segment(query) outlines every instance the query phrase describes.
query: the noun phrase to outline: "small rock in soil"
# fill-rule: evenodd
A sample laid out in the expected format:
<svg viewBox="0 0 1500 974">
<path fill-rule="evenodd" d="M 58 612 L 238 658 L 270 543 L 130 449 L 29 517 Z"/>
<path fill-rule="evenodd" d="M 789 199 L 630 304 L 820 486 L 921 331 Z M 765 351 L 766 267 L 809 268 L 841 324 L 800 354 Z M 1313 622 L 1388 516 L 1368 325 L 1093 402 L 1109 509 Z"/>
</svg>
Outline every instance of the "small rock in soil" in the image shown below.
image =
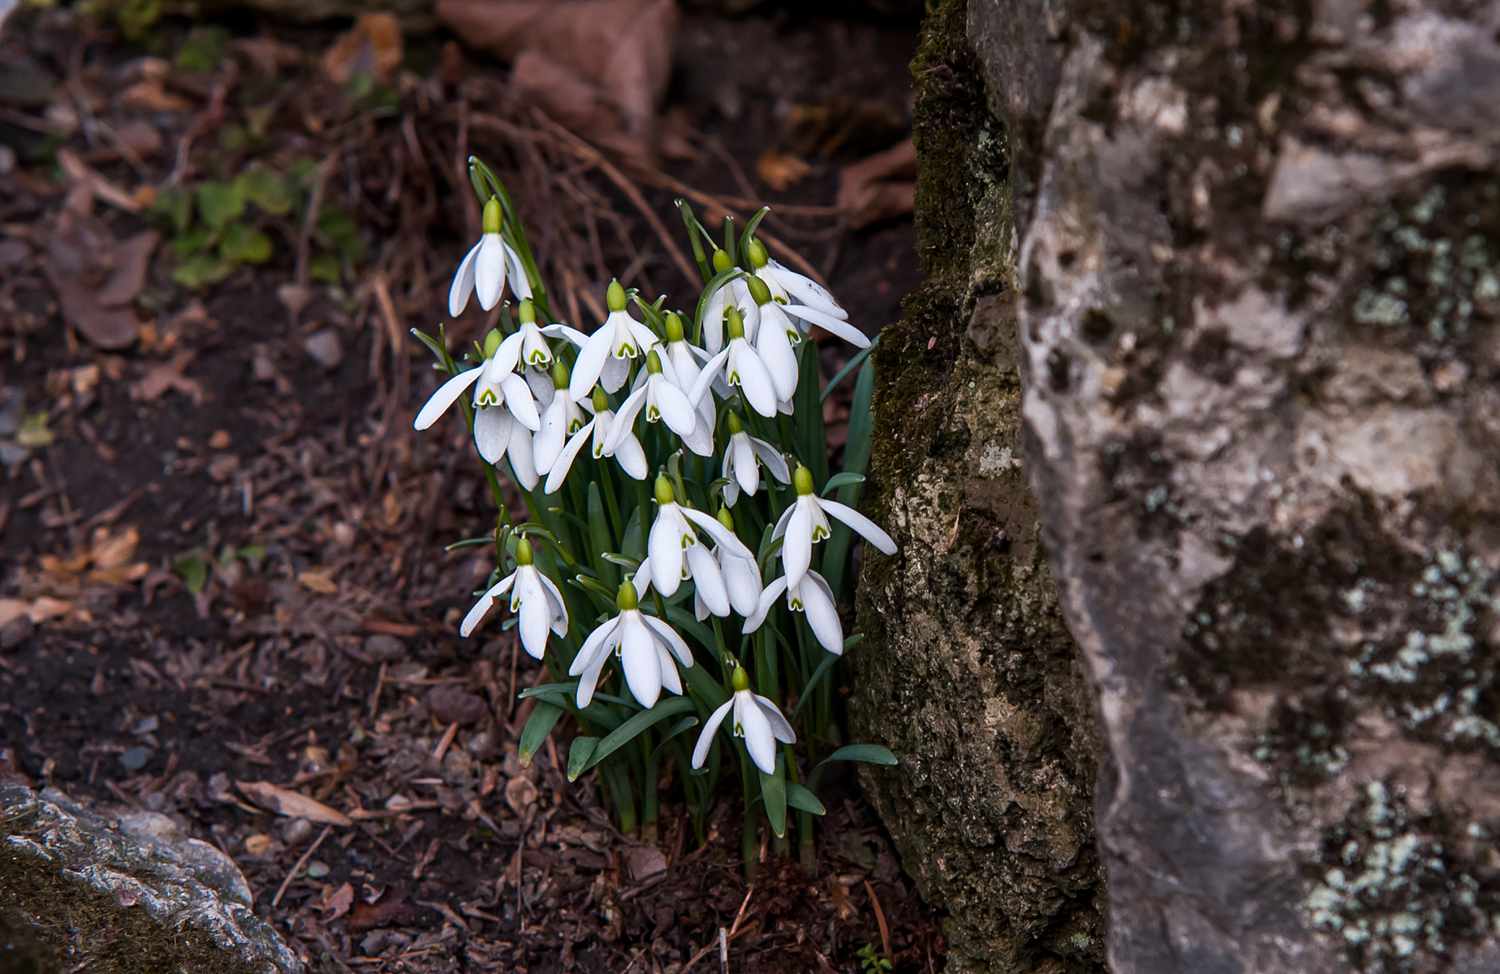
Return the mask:
<svg viewBox="0 0 1500 974">
<path fill-rule="evenodd" d="M 295 818 L 286 822 L 281 829 L 283 841 L 289 845 L 298 845 L 312 834 L 312 824 L 306 818 Z"/>
<path fill-rule="evenodd" d="M 142 770 L 152 756 L 152 749 L 145 747 L 137 746 L 129 748 L 122 752 L 119 758 L 120 763 L 125 770 L 132 773 Z"/>
<path fill-rule="evenodd" d="M 365 641 L 364 648 L 366 654 L 378 662 L 392 662 L 405 656 L 406 652 L 404 645 L 396 637 L 386 634 L 377 634 L 371 636 Z"/>
<path fill-rule="evenodd" d="M 455 722 L 464 725 L 472 724 L 481 720 L 488 712 L 488 705 L 482 697 L 453 686 L 437 686 L 429 693 L 427 701 L 429 711 L 439 721 L 446 724 Z"/>
<path fill-rule="evenodd" d="M 21 615 L 0 629 L 0 649 L 10 650 L 18 647 L 25 643 L 31 636 L 34 630 L 34 624 L 29 616 Z"/>
<path fill-rule="evenodd" d="M 325 369 L 330 370 L 337 368 L 343 357 L 343 348 L 337 333 L 331 329 L 323 329 L 311 335 L 304 340 L 304 348 L 315 361 Z"/>
</svg>

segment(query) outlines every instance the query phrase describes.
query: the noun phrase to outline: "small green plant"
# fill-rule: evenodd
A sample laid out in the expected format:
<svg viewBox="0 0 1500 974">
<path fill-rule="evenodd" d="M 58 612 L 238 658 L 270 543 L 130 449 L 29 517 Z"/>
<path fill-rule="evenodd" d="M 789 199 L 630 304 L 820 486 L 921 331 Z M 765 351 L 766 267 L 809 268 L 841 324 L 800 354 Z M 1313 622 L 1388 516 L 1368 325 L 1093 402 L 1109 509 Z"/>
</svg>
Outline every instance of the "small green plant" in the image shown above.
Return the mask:
<svg viewBox="0 0 1500 974">
<path fill-rule="evenodd" d="M 892 961 L 880 955 L 879 949 L 873 944 L 867 942 L 857 953 L 861 966 L 862 974 L 883 974 L 892 970 Z"/>
<path fill-rule="evenodd" d="M 897 763 L 884 746 L 842 743 L 833 698 L 834 668 L 861 637 L 845 634 L 839 606 L 851 601 L 851 530 L 888 556 L 897 550 L 888 534 L 856 510 L 871 447 L 872 344 L 822 286 L 770 259 L 756 233 L 764 208 L 741 230 L 730 220 L 717 240 L 683 201 L 678 203 L 701 277 L 701 291 L 678 312 L 614 281 L 604 294 L 609 313 L 588 335 L 554 318 L 522 224 L 503 185 L 478 160 L 470 160 L 470 177 L 483 207 L 483 235 L 460 264 L 449 293 L 449 313 L 457 317 L 475 295 L 484 309 L 500 308 L 500 323 L 459 362 L 443 338 L 415 331 L 447 377 L 416 416 L 415 428 L 428 429 L 456 403 L 472 436 L 497 510 L 495 531 L 457 545 L 494 545 L 497 565 L 459 631 L 467 637 L 500 600 L 514 613 L 522 647 L 547 668 L 552 679 L 522 693 L 535 704 L 520 738 L 520 759 L 527 763 L 566 715 L 578 728 L 566 755 L 569 780 L 595 770 L 623 831 L 655 831 L 663 781 L 677 783 L 701 839 L 721 779 L 738 779 L 743 803 L 742 851 L 748 872 L 760 854 L 759 821 L 764 819 L 782 852 L 793 813 L 804 866 L 813 865 L 813 822 L 826 811 L 815 791 L 829 762 Z M 842 472 L 829 470 L 822 403 L 852 375 L 855 382 Z M 849 364 L 824 384 L 816 344 L 806 339 L 814 325 L 858 347 Z M 529 518 L 514 524 L 500 477 L 506 471 L 525 501 Z M 518 304 L 501 303 L 507 284 Z"/>
</svg>

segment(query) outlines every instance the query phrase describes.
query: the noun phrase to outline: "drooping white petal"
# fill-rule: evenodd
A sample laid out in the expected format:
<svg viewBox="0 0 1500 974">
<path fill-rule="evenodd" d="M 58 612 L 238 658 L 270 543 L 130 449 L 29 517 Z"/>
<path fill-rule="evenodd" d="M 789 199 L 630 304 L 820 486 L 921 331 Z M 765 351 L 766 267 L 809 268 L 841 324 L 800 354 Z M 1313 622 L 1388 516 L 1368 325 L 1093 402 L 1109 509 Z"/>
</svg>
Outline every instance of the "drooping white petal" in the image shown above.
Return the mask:
<svg viewBox="0 0 1500 974">
<path fill-rule="evenodd" d="M 847 313 L 829 291 L 812 279 L 773 260 L 759 273 L 764 277 L 771 277 L 781 286 L 790 297 L 796 298 L 797 302 L 839 318 L 847 318 Z"/>
<path fill-rule="evenodd" d="M 681 514 L 679 506 L 674 503 L 661 505 L 649 531 L 648 546 L 652 584 L 663 597 L 671 597 L 681 584 L 681 572 L 684 558 L 683 547 L 684 536 L 690 532 Z"/>
<path fill-rule="evenodd" d="M 712 414 L 705 420 L 701 412 L 695 414 L 697 418 L 697 422 L 691 432 L 682 436 L 682 442 L 694 453 L 703 457 L 711 457 L 714 452 L 712 429 L 713 420 Z"/>
<path fill-rule="evenodd" d="M 636 418 L 646 404 L 648 391 L 644 383 L 623 402 L 605 436 L 604 449 L 606 454 L 613 454 L 626 437 L 632 435 L 632 429 Z"/>
<path fill-rule="evenodd" d="M 766 774 L 774 774 L 776 762 L 776 741 L 769 722 L 753 695 L 748 690 L 735 693 L 735 718 L 737 729 L 742 732 L 746 748 L 757 767 Z"/>
<path fill-rule="evenodd" d="M 580 348 L 587 343 L 588 336 L 579 330 L 564 323 L 557 322 L 540 327 L 540 332 L 549 337 L 561 337 Z"/>
<path fill-rule="evenodd" d="M 621 663 L 630 692 L 643 707 L 650 708 L 657 702 L 661 688 L 661 677 L 660 664 L 650 632 L 641 621 L 638 609 L 621 614 Z"/>
<path fill-rule="evenodd" d="M 498 382 L 506 373 L 513 372 L 520 361 L 524 338 L 521 332 L 516 332 L 503 339 L 493 355 L 486 362 L 485 381 Z"/>
<path fill-rule="evenodd" d="M 614 452 L 614 458 L 626 474 L 636 480 L 644 480 L 649 472 L 649 466 L 642 445 L 632 433 L 624 439 Z"/>
<path fill-rule="evenodd" d="M 539 327 L 533 323 L 523 322 L 518 333 L 522 336 L 522 345 L 521 360 L 528 366 L 539 369 L 550 367 L 553 357 L 552 349 L 543 336 Z"/>
<path fill-rule="evenodd" d="M 748 495 L 754 496 L 759 484 L 759 471 L 756 461 L 756 453 L 751 444 L 749 435 L 742 432 L 733 436 L 730 448 L 733 454 L 733 466 L 734 476 L 739 486 Z M 726 453 L 726 463 L 729 458 Z"/>
<path fill-rule="evenodd" d="M 559 397 L 550 375 L 547 371 L 527 367 L 522 373 L 539 410 L 545 410 L 555 399 L 560 398 L 566 400 L 566 396 Z"/>
<path fill-rule="evenodd" d="M 748 437 L 755 454 L 767 468 L 776 479 L 783 483 L 791 483 L 791 472 L 784 455 L 780 450 L 766 441 L 753 437 Z"/>
<path fill-rule="evenodd" d="M 478 366 L 457 374 L 440 385 L 423 406 L 414 421 L 414 429 L 421 431 L 428 428 L 475 382 L 479 379 L 483 371 L 483 366 Z"/>
<path fill-rule="evenodd" d="M 684 393 L 663 378 L 654 377 L 647 382 L 648 392 L 666 425 L 680 437 L 687 438 L 692 434 L 697 424 L 698 416 L 693 405 Z"/>
<path fill-rule="evenodd" d="M 458 317 L 465 310 L 470 296 L 474 289 L 475 277 L 474 263 L 483 241 L 477 243 L 465 254 L 451 282 L 448 303 L 450 317 Z"/>
<path fill-rule="evenodd" d="M 509 412 L 502 406 L 489 406 L 477 410 L 474 419 L 473 436 L 476 447 L 481 456 L 490 464 L 496 464 L 504 456 L 510 439 L 511 429 L 514 422 Z"/>
<path fill-rule="evenodd" d="M 678 506 L 682 516 L 702 530 L 725 552 L 740 557 L 753 559 L 753 555 L 748 548 L 738 537 L 715 518 L 694 508 L 685 508 Z"/>
<path fill-rule="evenodd" d="M 508 244 L 504 242 L 502 237 L 502 243 L 512 291 L 519 300 L 531 298 L 533 293 L 523 264 L 518 253 Z"/>
<path fill-rule="evenodd" d="M 868 518 L 853 508 L 833 500 L 822 499 L 817 502 L 824 512 L 842 521 L 887 556 L 895 554 L 897 547 L 893 539 L 881 528 Z"/>
<path fill-rule="evenodd" d="M 726 348 L 707 360 L 692 387 L 688 392 L 688 399 L 696 405 L 701 402 L 713 380 L 721 371 L 730 354 L 730 350 Z"/>
<path fill-rule="evenodd" d="M 613 394 L 623 386 L 629 374 L 629 360 L 612 356 L 608 356 L 599 377 L 599 384 L 608 392 Z"/>
<path fill-rule="evenodd" d="M 638 601 L 645 597 L 650 587 L 650 579 L 651 571 L 649 557 L 641 562 L 631 580 L 632 584 L 635 589 Z"/>
<path fill-rule="evenodd" d="M 643 613 L 640 618 L 651 630 L 657 638 L 661 640 L 678 660 L 684 668 L 690 668 L 695 664 L 690 650 L 687 644 L 677 632 L 669 624 L 664 621 Z"/>
<path fill-rule="evenodd" d="M 738 378 L 738 386 L 753 409 L 762 416 L 768 418 L 776 415 L 777 388 L 769 371 L 755 349 L 743 339 L 736 339 L 730 342 L 729 372 Z"/>
<path fill-rule="evenodd" d="M 703 544 L 695 544 L 686 550 L 685 555 L 690 575 L 694 583 L 696 592 L 713 615 L 723 617 L 729 615 L 731 608 L 724 580 L 718 562 L 705 548 Z"/>
<path fill-rule="evenodd" d="M 534 432 L 540 429 L 540 419 L 529 387 L 522 377 L 513 372 L 509 372 L 499 381 L 506 406 L 519 422 L 529 430 Z"/>
<path fill-rule="evenodd" d="M 597 659 L 607 654 L 612 647 L 611 639 L 616 633 L 620 624 L 620 616 L 615 616 L 598 625 L 584 641 L 568 670 L 569 676 L 578 676 Z"/>
<path fill-rule="evenodd" d="M 547 407 L 541 418 L 541 427 L 533 439 L 533 458 L 539 472 L 548 472 L 562 450 L 567 438 L 567 428 L 569 421 L 569 404 L 566 395 L 555 397 L 551 405 Z"/>
<path fill-rule="evenodd" d="M 724 346 L 724 319 L 727 303 L 726 297 L 729 293 L 727 287 L 721 285 L 709 297 L 705 305 L 702 332 L 702 339 L 706 350 L 716 355 Z"/>
<path fill-rule="evenodd" d="M 518 422 L 512 422 L 506 451 L 511 464 L 512 472 L 517 482 L 526 490 L 533 490 L 539 479 L 533 458 L 532 440 L 529 431 Z"/>
<path fill-rule="evenodd" d="M 743 616 L 750 617 L 756 612 L 761 591 L 761 580 L 758 568 L 754 561 L 719 552 L 721 568 L 730 602 L 736 612 Z"/>
<path fill-rule="evenodd" d="M 810 566 L 813 531 L 813 519 L 808 506 L 800 497 L 787 524 L 782 551 L 784 571 L 788 585 L 795 588 L 801 581 Z"/>
<path fill-rule="evenodd" d="M 762 326 L 757 335 L 755 348 L 770 375 L 778 400 L 790 400 L 795 393 L 798 379 L 798 363 L 788 335 L 791 324 L 779 307 L 773 304 L 767 304 L 762 311 Z"/>
<path fill-rule="evenodd" d="M 520 582 L 518 588 L 525 586 L 520 595 L 519 628 L 522 647 L 534 658 L 540 660 L 544 655 L 551 619 L 550 609 L 545 592 L 536 578 L 536 569 L 532 569 Z"/>
<path fill-rule="evenodd" d="M 638 347 L 640 353 L 643 357 L 652 348 L 660 342 L 659 337 L 646 325 L 625 314 L 617 326 L 622 332 L 627 332 Z"/>
<path fill-rule="evenodd" d="M 753 613 L 746 618 L 742 628 L 742 633 L 749 633 L 755 631 L 763 624 L 770 609 L 777 599 L 787 588 L 787 581 L 784 575 L 774 580 L 759 594 L 757 604 Z"/>
<path fill-rule="evenodd" d="M 796 743 L 796 733 L 774 702 L 761 694 L 752 694 L 766 717 L 776 739 L 784 743 L 791 744 Z"/>
<path fill-rule="evenodd" d="M 813 307 L 794 305 L 785 309 L 787 314 L 797 317 L 819 327 L 859 348 L 866 348 L 872 342 L 861 330 L 843 319 L 833 316 Z"/>
<path fill-rule="evenodd" d="M 680 676 L 665 646 L 660 641 L 655 641 L 654 645 L 657 656 L 658 668 L 663 689 L 678 695 L 682 694 L 683 688 Z"/>
<path fill-rule="evenodd" d="M 505 250 L 502 238 L 499 234 L 483 234 L 474 266 L 476 296 L 483 310 L 490 310 L 498 303 L 505 281 L 506 273 Z"/>
<path fill-rule="evenodd" d="M 610 346 L 612 334 L 610 329 L 602 328 L 589 336 L 579 351 L 571 373 L 569 395 L 574 401 L 580 401 L 590 395 L 594 386 L 600 379 L 606 360 L 610 358 Z"/>
<path fill-rule="evenodd" d="M 790 519 L 797 509 L 798 505 L 794 503 L 786 508 L 780 516 L 773 530 L 772 537 L 773 540 L 781 538 L 784 534 Z"/>
<path fill-rule="evenodd" d="M 826 581 L 816 572 L 808 571 L 797 590 L 809 625 L 821 646 L 827 651 L 835 655 L 843 655 L 844 635 L 833 594 Z"/>
<path fill-rule="evenodd" d="M 568 441 L 549 468 L 543 493 L 552 494 L 561 486 L 578 454 L 589 441 L 597 422 L 597 416 L 583 425 Z"/>
<path fill-rule="evenodd" d="M 694 386 L 702 369 L 692 353 L 692 348 L 686 340 L 666 343 L 666 355 L 663 359 L 664 371 L 669 364 L 671 371 L 670 379 L 686 393 Z"/>
<path fill-rule="evenodd" d="M 468 612 L 462 622 L 460 628 L 460 635 L 465 638 L 469 636 L 483 619 L 497 598 L 509 590 L 515 581 L 516 573 L 512 572 L 486 591 Z"/>
<path fill-rule="evenodd" d="M 550 607 L 552 631 L 559 636 L 566 636 L 569 626 L 569 619 L 567 607 L 560 591 L 550 578 L 538 571 L 536 576 L 547 595 Z"/>
<path fill-rule="evenodd" d="M 713 711 L 705 722 L 695 745 L 691 760 L 691 766 L 695 769 L 701 768 L 705 762 L 715 735 L 733 706 L 735 700 L 731 697 Z"/>
</svg>

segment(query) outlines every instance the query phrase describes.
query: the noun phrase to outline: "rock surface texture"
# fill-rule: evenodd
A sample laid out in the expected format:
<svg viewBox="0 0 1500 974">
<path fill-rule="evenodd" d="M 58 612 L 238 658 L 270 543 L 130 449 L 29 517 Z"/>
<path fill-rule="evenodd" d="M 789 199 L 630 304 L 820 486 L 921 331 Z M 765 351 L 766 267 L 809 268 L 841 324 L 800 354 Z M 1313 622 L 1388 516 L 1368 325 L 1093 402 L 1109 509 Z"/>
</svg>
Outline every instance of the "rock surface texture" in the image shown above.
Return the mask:
<svg viewBox="0 0 1500 974">
<path fill-rule="evenodd" d="M 907 300 L 905 321 L 882 332 L 875 402 L 877 425 L 868 508 L 903 547 L 896 558 L 869 557 L 861 581 L 860 625 L 869 640 L 850 655 L 856 670 L 851 710 L 856 738 L 886 743 L 901 756 L 901 767 L 867 774 L 866 785 L 927 899 L 950 910 L 948 971 L 993 974 L 1085 974 L 1104 970 L 1102 873 L 1093 846 L 1094 725 L 1083 671 L 1059 610 L 1023 465 L 1014 294 L 1014 240 L 1007 135 L 992 113 L 968 39 L 965 3 L 943 2 L 929 17 L 913 72 L 918 92 L 915 139 L 919 155 L 918 236 L 926 283 Z"/>
<path fill-rule="evenodd" d="M 1096 820 L 1111 902 L 1110 967 L 1118 974 L 1240 974 L 1500 971 L 1500 473 L 1500 7 L 1448 1 L 974 2 L 968 29 L 1013 150 L 1025 455 L 1066 617 L 1092 679 L 1105 749 Z"/>
<path fill-rule="evenodd" d="M 149 972 L 156 974 L 302 974 L 301 961 L 250 908 L 250 893 L 233 862 L 211 845 L 181 836 L 164 816 L 138 812 L 121 823 L 104 819 L 50 790 L 38 793 L 19 783 L 0 781 L 0 969 L 22 971 L 85 970 L 102 974 Z"/>
</svg>

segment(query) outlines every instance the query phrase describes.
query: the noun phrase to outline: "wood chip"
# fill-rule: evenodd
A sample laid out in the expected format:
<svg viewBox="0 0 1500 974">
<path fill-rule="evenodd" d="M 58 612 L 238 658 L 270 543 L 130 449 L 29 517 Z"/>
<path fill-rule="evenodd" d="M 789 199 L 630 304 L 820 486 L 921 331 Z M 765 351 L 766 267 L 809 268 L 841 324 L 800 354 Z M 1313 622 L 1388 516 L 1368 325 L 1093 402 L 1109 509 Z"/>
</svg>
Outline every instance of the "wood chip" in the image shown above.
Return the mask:
<svg viewBox="0 0 1500 974">
<path fill-rule="evenodd" d="M 348 816 L 320 802 L 299 793 L 268 782 L 236 781 L 236 787 L 255 804 L 279 815 L 295 818 L 303 818 L 328 825 L 349 826 L 353 822 Z"/>
</svg>

